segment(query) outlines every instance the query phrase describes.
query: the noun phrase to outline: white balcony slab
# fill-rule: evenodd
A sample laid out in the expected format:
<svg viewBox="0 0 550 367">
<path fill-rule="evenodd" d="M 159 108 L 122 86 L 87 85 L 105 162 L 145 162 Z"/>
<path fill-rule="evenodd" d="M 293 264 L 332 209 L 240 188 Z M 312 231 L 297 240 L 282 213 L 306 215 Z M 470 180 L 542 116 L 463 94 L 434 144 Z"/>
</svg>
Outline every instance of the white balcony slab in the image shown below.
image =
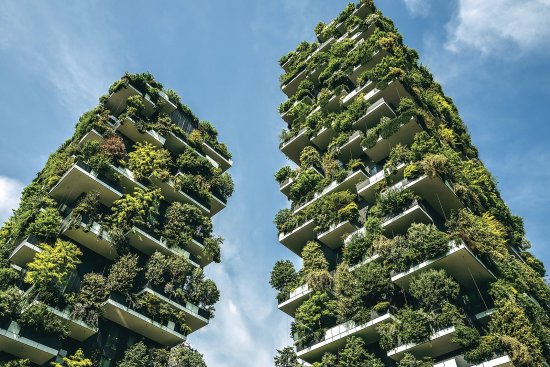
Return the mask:
<svg viewBox="0 0 550 367">
<path fill-rule="evenodd" d="M 79 341 L 83 341 L 87 339 L 97 333 L 98 329 L 87 324 L 81 320 L 78 320 L 71 317 L 70 313 L 66 311 L 62 311 L 48 306 L 48 311 L 54 315 L 67 324 L 69 332 L 69 336 L 74 339 Z"/>
<path fill-rule="evenodd" d="M 364 137 L 363 131 L 355 131 L 349 138 L 347 142 L 340 146 L 338 150 L 338 157 L 342 162 L 346 162 L 354 158 L 359 158 L 364 154 L 361 146 L 361 142 Z"/>
<path fill-rule="evenodd" d="M 17 265 L 22 268 L 26 267 L 27 263 L 32 262 L 36 254 L 42 251 L 38 245 L 37 241 L 32 235 L 22 240 L 12 253 L 9 258 L 10 262 Z"/>
<path fill-rule="evenodd" d="M 391 314 L 387 313 L 377 317 L 362 325 L 356 325 L 352 322 L 342 324 L 328 330 L 327 331 L 323 340 L 311 346 L 297 352 L 297 357 L 309 363 L 319 362 L 325 353 L 335 353 L 342 349 L 345 345 L 349 337 L 361 337 L 368 344 L 372 344 L 379 340 L 380 336 L 377 330 L 377 326 L 383 323 L 387 322 L 393 318 Z"/>
<path fill-rule="evenodd" d="M 103 314 L 105 318 L 158 343 L 164 346 L 172 347 L 185 341 L 186 337 L 173 329 L 154 321 L 138 312 L 131 309 L 122 304 L 117 302 L 112 299 L 108 299 L 103 305 Z"/>
<path fill-rule="evenodd" d="M 463 242 L 457 243 L 453 242 L 451 249 L 445 254 L 439 257 L 425 261 L 412 267 L 406 271 L 392 276 L 392 281 L 404 290 L 408 290 L 412 279 L 423 272 L 432 269 L 442 269 L 459 283 L 463 286 L 469 289 L 476 289 L 489 283 L 496 280 L 494 275 L 473 253 Z"/>
<path fill-rule="evenodd" d="M 300 256 L 305 244 L 309 241 L 315 240 L 316 236 L 314 231 L 315 225 L 313 219 L 310 219 L 288 233 L 279 233 L 279 242 L 285 246 L 299 256 Z"/>
<path fill-rule="evenodd" d="M 331 127 L 327 127 L 323 127 L 311 138 L 311 142 L 317 147 L 322 150 L 326 150 L 328 147 L 333 138 L 337 135 L 336 131 Z"/>
<path fill-rule="evenodd" d="M 428 341 L 415 344 L 415 343 L 402 345 L 387 352 L 387 356 L 394 360 L 399 361 L 404 357 L 405 353 L 412 353 L 415 357 L 420 358 L 428 357 L 433 358 L 455 351 L 461 348 L 458 344 L 452 342 L 455 331 L 455 327 L 451 327 L 439 331 L 431 335 Z"/>
<path fill-rule="evenodd" d="M 227 170 L 231 167 L 233 163 L 231 159 L 226 157 L 219 152 L 207 142 L 203 142 L 202 147 L 202 148 L 206 155 L 208 157 L 213 161 L 217 163 L 218 167 L 223 171 Z"/>
<path fill-rule="evenodd" d="M 23 359 L 28 359 L 33 363 L 41 365 L 46 363 L 58 354 L 57 350 L 37 342 L 25 337 L 20 336 L 18 332 L 19 327 L 13 321 L 8 329 L 0 328 L 0 351 L 5 352 Z"/>
<path fill-rule="evenodd" d="M 311 141 L 307 134 L 307 129 L 303 128 L 298 134 L 282 144 L 279 149 L 292 161 L 298 165 L 300 164 L 300 155 L 303 149 L 308 146 L 312 145 Z"/>
<path fill-rule="evenodd" d="M 404 234 L 412 223 L 417 223 L 432 224 L 433 220 L 424 208 L 420 204 L 416 203 L 406 209 L 402 212 L 387 219 L 382 223 L 382 227 L 386 235 L 391 236 L 400 234 Z"/>
<path fill-rule="evenodd" d="M 193 197 L 189 194 L 184 191 L 184 189 L 176 190 L 176 189 L 171 181 L 164 181 L 154 176 L 148 177 L 155 187 L 160 188 L 163 196 L 166 201 L 170 203 L 174 202 L 178 202 L 190 204 L 196 206 L 204 215 L 211 216 L 212 214 L 210 208 L 207 207 L 206 204 L 201 202 Z"/>
<path fill-rule="evenodd" d="M 352 233 L 358 229 L 356 226 L 349 221 L 344 221 L 332 226 L 327 230 L 319 234 L 317 239 L 327 246 L 332 249 L 336 249 L 340 247 L 344 244 L 344 240 L 346 236 Z"/>
<path fill-rule="evenodd" d="M 100 224 L 96 222 L 94 222 L 89 225 L 84 221 L 79 224 L 70 228 L 63 228 L 63 234 L 79 244 L 86 247 L 91 250 L 108 259 L 113 260 L 118 256 L 116 248 L 110 239 L 108 232 L 104 230 Z M 65 219 L 66 222 L 69 219 Z"/>
<path fill-rule="evenodd" d="M 296 311 L 305 301 L 311 297 L 313 291 L 307 284 L 303 284 L 303 285 L 290 292 L 288 299 L 278 304 L 278 309 L 282 311 L 290 316 L 294 317 Z"/>
<path fill-rule="evenodd" d="M 62 203 L 69 204 L 73 202 L 84 192 L 98 191 L 100 195 L 99 201 L 104 205 L 110 207 L 114 201 L 122 197 L 122 193 L 119 188 L 115 188 L 113 184 L 105 180 L 104 178 L 81 162 L 77 162 L 63 175 L 57 183 L 50 191 L 50 196 Z"/>
<path fill-rule="evenodd" d="M 367 112 L 352 125 L 354 129 L 364 131 L 375 126 L 379 122 L 382 117 L 386 117 L 393 118 L 397 116 L 391 107 L 383 98 L 378 99 L 378 100 L 368 107 Z"/>
<path fill-rule="evenodd" d="M 412 142 L 416 133 L 422 131 L 422 130 L 416 118 L 412 117 L 408 122 L 399 127 L 398 131 L 385 139 L 380 136 L 374 146 L 370 148 L 364 148 L 365 153 L 373 162 L 378 162 L 388 157 L 393 147 L 399 144 L 406 146 L 409 146 Z"/>
<path fill-rule="evenodd" d="M 357 184 L 356 188 L 358 195 L 362 197 L 366 201 L 371 204 L 375 204 L 377 189 L 377 185 L 386 179 L 388 179 L 392 182 L 398 181 L 403 179 L 404 170 L 406 166 L 405 164 L 399 164 L 394 172 L 389 173 L 382 169 L 378 172 L 362 182 Z"/>
<path fill-rule="evenodd" d="M 133 119 L 129 117 L 125 117 L 124 119 L 120 120 L 118 125 L 117 130 L 134 142 L 146 142 L 160 148 L 164 146 L 166 139 L 161 135 L 157 132 L 153 130 L 147 130 L 143 132 L 139 131 L 137 127 L 136 123 Z"/>
</svg>

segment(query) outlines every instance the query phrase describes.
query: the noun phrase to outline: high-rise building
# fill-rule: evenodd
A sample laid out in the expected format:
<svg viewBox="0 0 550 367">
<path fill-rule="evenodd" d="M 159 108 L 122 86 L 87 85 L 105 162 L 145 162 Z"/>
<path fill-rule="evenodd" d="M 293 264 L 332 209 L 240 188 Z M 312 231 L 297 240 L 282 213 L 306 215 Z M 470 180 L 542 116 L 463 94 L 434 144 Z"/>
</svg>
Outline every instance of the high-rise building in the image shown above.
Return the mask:
<svg viewBox="0 0 550 367">
<path fill-rule="evenodd" d="M 371 0 L 349 5 L 330 24 L 319 23 L 314 30 L 319 42 L 303 42 L 279 61 L 285 72 L 281 77 L 282 91 L 289 97 L 278 109 L 288 127 L 281 135 L 280 150 L 294 163 L 275 173 L 281 192 L 289 198 L 291 207 L 281 210 L 275 218 L 280 242 L 303 260 L 299 272 L 288 259 L 276 262 L 269 282 L 278 292 L 278 308 L 293 318 L 291 329 L 295 349 L 284 348 L 275 361 L 278 366 L 295 366 L 297 359 L 317 367 L 400 366 L 464 367 L 469 366 L 545 366 L 550 357 L 550 293 L 543 264 L 529 253 L 521 217 L 513 216 L 501 198 L 494 179 L 483 165 L 453 102 L 443 92 L 426 67 L 419 63 L 417 53 L 405 45 L 394 24 L 377 10 Z"/>
<path fill-rule="evenodd" d="M 218 141 L 216 129 L 208 122 L 199 120 L 173 90 L 167 90 L 148 73 L 126 75 L 112 85 L 97 107 L 82 116 L 76 126 L 74 135 L 50 156 L 45 166 L 24 190 L 19 207 L 0 230 L 0 366 L 48 365 L 52 362 L 73 366 L 146 366 L 149 362 L 160 366 L 185 360 L 197 366 L 203 366 L 202 356 L 186 344 L 187 335 L 207 325 L 212 317 L 219 293 L 214 281 L 205 278 L 203 269 L 212 262 L 219 262 L 222 238 L 213 234 L 212 217 L 224 208 L 233 190 L 233 182 L 226 170 L 232 165 L 231 156 L 224 144 Z"/>
</svg>

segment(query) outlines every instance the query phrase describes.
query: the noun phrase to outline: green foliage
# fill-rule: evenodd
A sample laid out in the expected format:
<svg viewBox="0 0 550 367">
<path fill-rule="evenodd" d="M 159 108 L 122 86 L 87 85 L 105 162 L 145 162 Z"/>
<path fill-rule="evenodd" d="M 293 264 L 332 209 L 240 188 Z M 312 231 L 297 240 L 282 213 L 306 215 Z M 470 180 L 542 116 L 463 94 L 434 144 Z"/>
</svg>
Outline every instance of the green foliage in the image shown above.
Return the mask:
<svg viewBox="0 0 550 367">
<path fill-rule="evenodd" d="M 419 360 L 414 357 L 415 356 L 409 353 L 405 353 L 405 354 L 402 360 L 398 362 L 398 367 L 431 367 L 433 366 L 433 362 L 432 360 L 428 358 L 423 360 Z"/>
<path fill-rule="evenodd" d="M 323 176 L 319 174 L 316 170 L 312 169 L 303 169 L 292 184 L 290 188 L 289 195 L 289 199 L 296 203 L 301 204 L 307 201 L 312 199 L 316 191 L 320 190 L 324 181 Z"/>
<path fill-rule="evenodd" d="M 300 166 L 304 169 L 306 169 L 310 167 L 320 167 L 321 165 L 321 158 L 319 152 L 312 146 L 308 146 L 303 149 L 300 155 Z"/>
<path fill-rule="evenodd" d="M 295 177 L 295 173 L 290 166 L 283 166 L 275 175 L 275 179 L 280 185 L 288 179 L 291 178 Z"/>
<path fill-rule="evenodd" d="M 180 345 L 175 347 L 170 350 L 168 362 L 168 366 L 187 367 L 207 367 L 202 354 L 191 348 L 187 345 Z"/>
<path fill-rule="evenodd" d="M 171 160 L 170 153 L 164 149 L 155 147 L 155 146 L 147 142 L 139 142 L 134 145 L 134 150 L 128 154 L 128 166 L 138 180 L 144 179 L 152 176 L 165 181 L 169 176 L 169 171 Z"/>
<path fill-rule="evenodd" d="M 108 172 L 113 161 L 110 156 L 103 149 L 103 144 L 96 140 L 92 140 L 84 143 L 80 149 L 80 156 L 84 162 L 86 162 L 94 171 L 103 173 Z"/>
<path fill-rule="evenodd" d="M 58 239 L 53 246 L 46 244 L 41 244 L 42 251 L 36 254 L 33 260 L 27 264 L 27 270 L 24 281 L 33 286 L 38 295 L 46 299 L 50 299 L 56 297 L 67 280 L 69 276 L 80 262 L 79 256 L 83 255 L 78 247 L 71 242 L 65 241 Z"/>
<path fill-rule="evenodd" d="M 0 366 L 3 367 L 30 367 L 30 361 L 27 359 L 12 359 L 14 360 L 4 361 L 0 361 Z"/>
<path fill-rule="evenodd" d="M 300 365 L 297 358 L 294 348 L 289 346 L 282 349 L 278 350 L 276 355 L 274 358 L 274 367 L 299 367 Z"/>
<path fill-rule="evenodd" d="M 72 316 L 92 326 L 97 327 L 101 310 L 102 304 L 108 296 L 109 291 L 107 288 L 107 283 L 106 278 L 99 274 L 95 273 L 88 273 L 83 276 L 81 284 L 80 290 L 75 299 L 72 310 Z"/>
<path fill-rule="evenodd" d="M 221 246 L 224 240 L 222 236 L 215 236 L 209 237 L 204 239 L 204 247 L 206 256 L 212 259 L 214 262 L 219 263 L 221 262 Z"/>
<path fill-rule="evenodd" d="M 338 353 L 338 362 L 337 367 L 384 367 L 384 363 L 372 354 L 367 352 L 366 349 L 365 343 L 360 337 L 349 337 L 344 348 Z"/>
<path fill-rule="evenodd" d="M 133 254 L 127 254 L 120 257 L 111 267 L 108 274 L 106 285 L 107 289 L 111 292 L 118 292 L 129 297 L 134 287 L 138 273 L 142 270 L 139 265 L 139 259 L 137 255 Z"/>
<path fill-rule="evenodd" d="M 316 292 L 297 309 L 294 320 L 291 326 L 291 333 L 296 343 L 309 343 L 323 336 L 328 326 L 331 325 L 334 318 L 335 303 L 326 292 Z"/>
<path fill-rule="evenodd" d="M 154 189 L 148 191 L 138 188 L 131 194 L 126 194 L 121 198 L 115 201 L 111 208 L 111 214 L 109 219 L 112 226 L 125 230 L 129 230 L 133 226 L 148 228 L 153 228 L 156 224 L 159 213 L 159 208 L 162 197 L 160 189 Z"/>
<path fill-rule="evenodd" d="M 46 304 L 39 302 L 35 302 L 24 308 L 16 321 L 22 326 L 26 326 L 31 328 L 40 334 L 55 335 L 63 339 L 69 335 L 69 330 L 67 325 L 65 322 L 48 310 Z"/>
<path fill-rule="evenodd" d="M 302 278 L 312 289 L 322 291 L 330 289 L 332 285 L 332 278 L 328 271 L 329 265 L 319 244 L 313 241 L 309 241 L 305 246 L 301 254 L 303 261 L 303 268 L 301 274 Z"/>
<path fill-rule="evenodd" d="M 11 287 L 7 288 L 3 288 L 0 291 L 0 319 L 7 318 L 12 318 L 16 316 L 20 311 L 20 301 L 21 295 L 19 291 L 16 287 Z"/>
<path fill-rule="evenodd" d="M 418 199 L 417 195 L 410 189 L 389 189 L 384 192 L 378 196 L 377 205 L 378 211 L 378 215 L 383 218 L 389 216 L 395 215 L 400 213 L 404 209 L 411 205 L 414 201 Z"/>
<path fill-rule="evenodd" d="M 64 366 L 71 367 L 91 367 L 93 363 L 89 358 L 86 358 L 82 349 L 78 349 L 72 356 L 68 357 L 63 357 L 63 364 L 54 362 L 50 363 L 54 367 L 60 367 Z"/>
<path fill-rule="evenodd" d="M 444 270 L 440 270 L 430 269 L 412 278 L 409 291 L 413 297 L 417 299 L 421 306 L 428 310 L 439 310 L 442 305 L 446 302 L 454 302 L 458 296 L 460 289 L 459 284 L 446 274 Z"/>
<path fill-rule="evenodd" d="M 271 272 L 269 284 L 280 293 L 287 293 L 293 290 L 297 286 L 297 282 L 298 274 L 293 264 L 290 260 L 278 260 L 275 264 Z"/>
<path fill-rule="evenodd" d="M 193 237 L 195 239 L 200 242 L 212 236 L 212 224 L 211 219 L 205 216 L 196 206 L 184 203 L 175 202 L 170 205 L 166 212 L 164 220 L 164 226 L 162 232 L 163 237 L 168 245 L 184 248 L 188 245 Z"/>
<path fill-rule="evenodd" d="M 54 208 L 45 208 L 39 212 L 34 221 L 29 225 L 28 229 L 28 233 L 36 236 L 40 240 L 49 242 L 53 240 L 59 234 L 62 218 L 58 211 Z"/>
<path fill-rule="evenodd" d="M 126 349 L 123 359 L 117 364 L 117 367 L 148 367 L 148 353 L 147 348 L 144 343 L 140 341 Z"/>
</svg>

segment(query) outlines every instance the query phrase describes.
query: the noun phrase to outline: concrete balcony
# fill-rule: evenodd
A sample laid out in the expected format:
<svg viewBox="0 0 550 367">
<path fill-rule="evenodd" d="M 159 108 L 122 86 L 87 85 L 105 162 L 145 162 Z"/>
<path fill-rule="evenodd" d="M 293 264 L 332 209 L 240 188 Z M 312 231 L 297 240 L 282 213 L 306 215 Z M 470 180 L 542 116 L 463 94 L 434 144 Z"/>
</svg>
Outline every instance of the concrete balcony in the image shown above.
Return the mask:
<svg viewBox="0 0 550 367">
<path fill-rule="evenodd" d="M 102 305 L 103 315 L 105 318 L 122 326 L 155 342 L 168 347 L 172 347 L 186 341 L 186 336 L 175 330 L 175 326 L 172 322 L 170 325 L 163 325 L 140 313 L 128 307 L 122 301 L 111 298 Z"/>
<path fill-rule="evenodd" d="M 325 334 L 324 339 L 313 345 L 297 351 L 297 357 L 309 363 L 313 363 L 321 360 L 324 353 L 336 353 L 344 347 L 349 337 L 361 337 L 367 344 L 371 344 L 379 340 L 379 334 L 377 330 L 377 326 L 383 323 L 387 322 L 393 318 L 392 314 L 387 313 L 380 316 L 376 314 L 373 319 L 366 323 L 361 325 L 356 325 L 352 322 L 348 322 L 329 329 Z"/>
<path fill-rule="evenodd" d="M 367 4 L 363 3 L 357 8 L 356 8 L 350 16 L 356 16 L 362 19 L 365 19 L 369 14 L 370 16 L 371 12 Z M 345 30 L 344 22 L 341 22 L 336 25 L 337 30 L 342 34 L 346 31 Z"/>
<path fill-rule="evenodd" d="M 11 254 L 9 258 L 10 262 L 22 268 L 25 268 L 27 264 L 33 260 L 36 254 L 42 251 L 40 247 L 38 247 L 38 241 L 35 236 L 31 235 L 21 241 Z"/>
<path fill-rule="evenodd" d="M 409 207 L 404 209 L 401 213 L 388 216 L 383 220 L 382 227 L 386 235 L 391 235 L 404 234 L 412 223 L 418 223 L 433 224 L 433 220 L 426 210 L 419 202 L 415 201 Z"/>
<path fill-rule="evenodd" d="M 360 86 L 355 89 L 349 93 L 343 98 L 342 102 L 343 106 L 348 107 L 356 98 L 358 96 L 362 94 L 367 95 L 372 94 L 371 92 L 375 89 L 375 85 L 376 84 L 371 81 L 367 81 L 363 86 Z"/>
<path fill-rule="evenodd" d="M 384 98 L 381 98 L 368 107 L 367 112 L 352 125 L 355 130 L 365 131 L 365 130 L 373 127 L 379 122 L 382 117 L 388 117 L 393 118 L 397 116 L 389 104 Z"/>
<path fill-rule="evenodd" d="M 332 140 L 337 134 L 333 128 L 329 126 L 330 127 L 323 127 L 310 139 L 313 144 L 318 148 L 323 151 L 327 149 L 329 145 Z"/>
<path fill-rule="evenodd" d="M 365 153 L 373 162 L 378 162 L 388 157 L 392 148 L 398 144 L 409 146 L 412 142 L 416 133 L 422 131 L 422 130 L 416 118 L 412 117 L 409 121 L 401 126 L 396 133 L 385 139 L 380 135 L 375 145 L 370 148 L 364 148 Z"/>
<path fill-rule="evenodd" d="M 314 221 L 315 220 L 311 219 L 306 221 L 288 233 L 279 233 L 279 242 L 281 243 L 293 252 L 299 256 L 300 256 L 303 248 L 308 241 L 315 240 L 316 237 L 314 229 L 315 227 Z"/>
<path fill-rule="evenodd" d="M 193 243 L 187 248 L 195 250 L 192 253 L 179 247 L 169 247 L 162 239 L 158 239 L 145 231 L 137 227 L 133 227 L 126 235 L 130 245 L 139 251 L 149 256 L 158 251 L 163 254 L 169 256 L 181 256 L 189 259 L 192 265 L 199 267 L 208 265 L 212 260 L 205 256 L 201 256 L 204 252 L 204 247 L 195 240 L 190 241 Z"/>
<path fill-rule="evenodd" d="M 164 137 L 154 130 L 149 130 L 142 132 L 137 127 L 136 123 L 131 117 L 126 117 L 122 120 L 117 120 L 117 123 L 115 123 L 116 130 L 123 134 L 131 140 L 135 142 L 146 142 L 151 144 L 159 148 L 163 147 L 166 141 Z"/>
<path fill-rule="evenodd" d="M 298 165 L 300 164 L 300 155 L 303 149 L 308 146 L 312 145 L 311 141 L 308 136 L 306 127 L 295 136 L 284 142 L 280 146 L 280 150 L 292 161 Z"/>
<path fill-rule="evenodd" d="M 293 212 L 295 214 L 300 212 L 319 199 L 325 196 L 336 192 L 349 191 L 355 194 L 357 182 L 358 183 L 363 181 L 367 178 L 367 174 L 362 170 L 356 170 L 358 171 L 350 172 L 344 180 L 340 182 L 334 181 L 330 184 L 322 191 L 319 193 L 314 195 L 314 198 L 296 208 Z"/>
<path fill-rule="evenodd" d="M 228 201 L 225 201 L 221 198 L 213 194 L 211 194 L 210 203 L 209 202 L 210 208 L 210 216 L 213 216 L 221 211 L 226 208 L 227 202 Z"/>
<path fill-rule="evenodd" d="M 443 218 L 450 218 L 452 213 L 460 209 L 464 208 L 464 205 L 447 181 L 443 181 L 439 176 L 432 178 L 425 175 L 411 180 L 405 179 L 393 185 L 391 189 L 411 189 L 425 201 Z"/>
<path fill-rule="evenodd" d="M 463 242 L 457 243 L 453 242 L 452 248 L 445 254 L 437 258 L 428 260 L 412 267 L 407 271 L 393 275 L 390 280 L 404 290 L 408 290 L 412 279 L 423 272 L 432 269 L 442 269 L 459 283 L 463 286 L 469 289 L 476 289 L 481 286 L 484 286 L 496 280 L 494 275 L 473 253 Z"/>
<path fill-rule="evenodd" d="M 209 323 L 209 317 L 207 311 L 204 310 L 188 302 L 184 305 L 180 304 L 158 292 L 149 287 L 145 287 L 142 291 L 139 292 L 136 296 L 147 294 L 152 296 L 156 298 L 169 307 L 175 310 L 179 311 L 183 311 L 186 315 L 185 322 L 190 328 L 192 332 L 196 331 L 201 328 L 205 326 Z"/>
<path fill-rule="evenodd" d="M 336 249 L 340 247 L 344 244 L 344 240 L 349 234 L 354 232 L 358 230 L 357 226 L 353 224 L 349 221 L 343 221 L 339 223 L 334 225 L 333 225 L 327 230 L 317 235 L 319 241 L 320 241 L 328 247 L 332 249 Z"/>
<path fill-rule="evenodd" d="M 361 142 L 364 137 L 363 131 L 355 131 L 349 138 L 347 142 L 340 146 L 338 150 L 338 159 L 343 162 L 347 162 L 352 159 L 361 157 L 364 153 L 361 146 Z"/>
<path fill-rule="evenodd" d="M 114 201 L 122 197 L 122 193 L 123 189 L 117 184 L 113 182 L 103 175 L 92 170 L 88 165 L 81 161 L 78 161 L 63 175 L 57 183 L 50 191 L 50 196 L 62 203 L 73 203 L 83 192 L 98 191 L 100 195 L 100 199 L 101 204 L 110 207 Z"/>
<path fill-rule="evenodd" d="M 88 142 L 95 141 L 102 143 L 104 142 L 104 138 L 103 137 L 100 133 L 93 129 L 92 129 L 82 137 L 78 144 L 79 146 L 83 146 L 84 144 Z"/>
<path fill-rule="evenodd" d="M 405 353 L 410 353 L 418 358 L 422 358 L 426 357 L 435 358 L 442 355 L 453 352 L 461 348 L 458 344 L 451 342 L 455 333 L 455 327 L 450 327 L 433 333 L 427 341 L 415 344 L 413 343 L 402 345 L 387 352 L 387 356 L 396 361 L 400 361 L 404 357 Z"/>
<path fill-rule="evenodd" d="M 177 109 L 177 108 L 176 104 L 171 101 L 166 93 L 162 91 L 159 91 L 159 98 L 158 107 L 160 112 L 169 115 L 175 110 Z"/>
<path fill-rule="evenodd" d="M 98 332 L 98 329 L 87 324 L 81 320 L 76 319 L 72 317 L 68 311 L 61 311 L 52 307 L 48 306 L 48 311 L 58 318 L 63 322 L 67 324 L 69 331 L 69 336 L 73 339 L 80 341 L 83 341 L 94 335 Z"/>
<path fill-rule="evenodd" d="M 178 190 L 176 189 L 172 180 L 164 181 L 153 175 L 148 178 L 153 184 L 156 187 L 160 188 L 163 196 L 166 201 L 170 203 L 174 202 L 178 202 L 190 204 L 195 206 L 201 211 L 203 215 L 212 216 L 213 214 L 209 206 L 209 204 L 200 199 L 193 196 L 189 193 L 182 190 Z M 177 173 L 176 177 L 181 174 L 182 173 Z"/>
<path fill-rule="evenodd" d="M 108 232 L 104 230 L 100 224 L 96 222 L 89 223 L 87 218 L 83 218 L 81 222 L 74 226 L 70 227 L 66 225 L 70 220 L 70 215 L 65 218 L 62 228 L 62 233 L 70 239 L 104 257 L 110 260 L 114 260 L 118 256 L 116 248 L 111 241 Z"/>
<path fill-rule="evenodd" d="M 432 367 L 513 367 L 512 361 L 509 356 L 505 355 L 500 357 L 494 358 L 486 362 L 479 364 L 474 365 L 465 361 L 462 355 L 436 364 Z"/>
<path fill-rule="evenodd" d="M 136 179 L 132 171 L 127 168 L 118 167 L 111 165 L 112 170 L 119 175 L 119 185 L 123 188 L 125 192 L 130 193 L 134 192 L 135 189 L 147 190 L 147 187 Z"/>
<path fill-rule="evenodd" d="M 288 298 L 282 302 L 278 303 L 278 309 L 282 311 L 290 316 L 294 317 L 296 311 L 305 301 L 311 297 L 313 290 L 309 287 L 307 283 L 290 292 Z"/>
<path fill-rule="evenodd" d="M 374 52 L 371 59 L 361 64 L 354 67 L 352 72 L 349 77 L 355 85 L 359 77 L 359 76 L 369 69 L 370 69 L 380 62 L 385 56 L 389 55 L 386 50 L 381 50 Z M 374 29 L 374 27 L 368 27 L 370 28 Z"/>
<path fill-rule="evenodd" d="M 295 181 L 295 178 L 289 178 L 280 184 L 280 192 L 284 194 L 284 195 L 288 197 L 290 193 L 290 190 L 292 185 Z"/>
<path fill-rule="evenodd" d="M 216 162 L 219 168 L 223 171 L 225 171 L 232 167 L 233 163 L 231 159 L 225 156 L 211 145 L 207 142 L 203 142 L 202 148 L 209 160 Z"/>
<path fill-rule="evenodd" d="M 20 326 L 14 321 L 5 329 L 0 327 L 0 351 L 4 352 L 23 359 L 28 359 L 33 363 L 39 365 L 46 364 L 48 361 L 57 356 L 58 350 L 26 337 L 20 335 Z"/>
<path fill-rule="evenodd" d="M 299 73 L 292 79 L 281 87 L 281 90 L 289 97 L 290 97 L 295 94 L 297 90 L 299 85 L 302 81 L 306 79 L 307 75 L 307 69 L 304 69 Z"/>
<path fill-rule="evenodd" d="M 209 156 L 202 153 L 198 151 L 187 143 L 185 139 L 171 132 L 166 136 L 166 140 L 164 146 L 164 147 L 174 154 L 181 154 L 186 150 L 190 150 L 198 156 L 202 158 L 206 158 L 215 168 L 220 168 L 221 170 L 220 164 Z"/>
<path fill-rule="evenodd" d="M 128 84 L 116 92 L 112 93 L 106 100 L 106 106 L 113 114 L 117 115 L 123 112 L 126 108 L 128 98 L 137 95 L 142 96 L 145 109 L 144 112 L 146 116 L 150 116 L 156 109 L 156 105 L 151 101 L 150 97 L 146 93 L 145 95 L 130 84 Z"/>
<path fill-rule="evenodd" d="M 403 179 L 404 170 L 406 166 L 405 164 L 399 164 L 396 169 L 396 172 L 387 177 L 386 172 L 384 169 L 381 170 L 364 181 L 356 185 L 356 190 L 359 196 L 360 196 L 366 201 L 371 204 L 374 204 L 376 199 L 377 187 L 379 183 L 388 178 L 393 182 L 398 181 Z"/>
</svg>

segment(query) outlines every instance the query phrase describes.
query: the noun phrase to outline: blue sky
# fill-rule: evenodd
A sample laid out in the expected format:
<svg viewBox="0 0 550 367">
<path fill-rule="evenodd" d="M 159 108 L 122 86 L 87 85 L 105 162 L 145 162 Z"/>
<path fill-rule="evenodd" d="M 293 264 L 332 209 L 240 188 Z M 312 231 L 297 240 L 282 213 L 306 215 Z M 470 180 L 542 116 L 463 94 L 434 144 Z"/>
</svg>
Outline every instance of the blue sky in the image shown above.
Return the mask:
<svg viewBox="0 0 550 367">
<path fill-rule="evenodd" d="M 207 273 L 216 280 L 223 294 L 212 324 L 189 338 L 190 342 L 204 353 L 208 364 L 215 367 L 270 366 L 275 349 L 289 344 L 290 318 L 276 309 L 275 294 L 267 283 L 272 264 L 279 258 L 298 259 L 277 242 L 272 218 L 277 210 L 287 205 L 272 176 L 286 161 L 278 149 L 278 135 L 283 124 L 276 111 L 284 96 L 278 88 L 278 58 L 304 39 L 313 40 L 313 28 L 319 20 L 330 21 L 348 2 L 331 0 L 141 1 L 5 1 L 0 2 L 0 125 L 0 221 L 4 220 L 17 203 L 21 187 L 29 183 L 48 157 L 72 132 L 79 115 L 94 106 L 110 84 L 125 72 L 151 71 L 167 87 L 174 88 L 200 118 L 212 121 L 233 153 L 236 191 L 227 209 L 215 217 L 215 230 L 226 238 L 221 265 L 212 265 Z M 501 192 L 515 214 L 523 216 L 534 253 L 549 264 L 550 205 L 550 129 L 547 111 L 550 98 L 548 58 L 550 51 L 550 0 L 378 0 L 377 5 L 397 24 L 407 44 L 419 51 L 422 62 L 429 67 L 458 106 L 485 163 L 499 180 Z"/>
</svg>

